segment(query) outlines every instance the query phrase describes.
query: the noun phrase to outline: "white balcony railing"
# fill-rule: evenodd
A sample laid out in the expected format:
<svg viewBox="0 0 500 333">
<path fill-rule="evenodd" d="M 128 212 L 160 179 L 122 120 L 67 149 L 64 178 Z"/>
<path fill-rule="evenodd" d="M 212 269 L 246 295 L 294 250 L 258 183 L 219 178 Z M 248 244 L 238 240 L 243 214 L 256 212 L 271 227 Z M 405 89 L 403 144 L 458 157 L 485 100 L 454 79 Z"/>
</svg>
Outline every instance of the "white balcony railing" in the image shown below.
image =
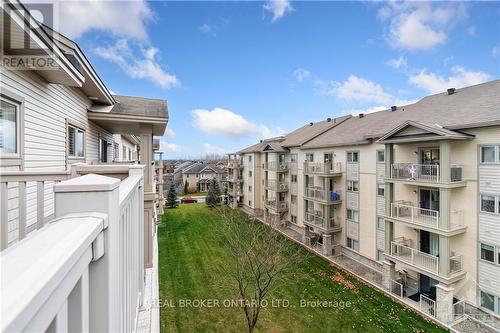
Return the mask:
<svg viewBox="0 0 500 333">
<path fill-rule="evenodd" d="M 323 163 L 317 162 L 305 162 L 303 168 L 304 166 L 304 173 L 323 175 L 330 175 L 342 173 L 342 163 L 340 162 L 327 162 Z"/>
<path fill-rule="evenodd" d="M 394 240 L 391 244 L 391 256 L 395 257 L 404 262 L 411 265 L 416 266 L 427 271 L 437 274 L 439 273 L 439 259 L 438 257 L 415 249 L 400 243 L 394 242 Z"/>
<path fill-rule="evenodd" d="M 14 171 L 10 172 L 1 172 L 0 177 L 0 250 L 7 248 L 8 244 L 15 240 L 21 240 L 29 233 L 34 230 L 39 229 L 45 225 L 46 221 L 53 217 L 54 211 L 53 200 L 48 200 L 47 196 L 52 196 L 52 189 L 55 182 L 65 180 L 71 177 L 70 171 Z M 9 196 L 9 192 L 17 190 L 18 194 L 17 196 L 18 208 L 18 231 L 17 236 L 9 235 L 9 225 L 16 221 L 9 221 Z M 29 218 L 29 212 L 27 207 L 36 207 L 35 218 Z M 35 196 L 27 196 L 28 192 L 34 193 Z"/>
<path fill-rule="evenodd" d="M 397 218 L 411 223 L 435 228 L 439 228 L 439 212 L 434 210 L 426 209 L 399 203 L 395 202 L 391 204 L 391 217 Z"/>
<path fill-rule="evenodd" d="M 14 331 L 18 332 L 73 331 L 130 332 L 136 330 L 137 316 L 141 304 L 144 282 L 144 259 L 143 168 L 131 170 L 130 176 L 124 180 L 92 174 L 74 178 L 55 185 L 55 219 L 36 232 L 3 251 L 0 257 L 1 275 L 1 317 L 0 328 L 1 332 Z"/>
<path fill-rule="evenodd" d="M 461 272 L 463 264 L 462 265 L 463 256 L 455 254 L 449 257 L 449 272 L 444 272 L 440 271 L 439 264 L 439 257 L 434 255 L 429 254 L 410 247 L 405 242 L 391 241 L 391 251 L 390 255 L 408 264 L 438 275 L 445 276 L 452 274 Z"/>
<path fill-rule="evenodd" d="M 304 218 L 305 223 L 328 231 L 329 230 L 337 228 L 341 227 L 340 226 L 340 218 L 336 218 L 332 217 L 327 219 L 327 218 L 322 216 L 322 212 L 320 211 L 315 211 L 313 212 L 306 212 Z"/>
<path fill-rule="evenodd" d="M 269 161 L 271 162 L 265 162 L 263 166 L 266 170 L 274 171 L 279 172 L 283 172 L 288 171 L 289 167 L 289 163 L 287 162 Z"/>
<path fill-rule="evenodd" d="M 395 202 L 391 204 L 391 217 L 419 226 L 429 227 L 446 231 L 464 226 L 463 221 L 463 210 L 455 210 L 450 213 L 450 228 L 444 228 L 440 227 L 440 215 L 439 211 L 416 207 L 409 202 Z"/>
<path fill-rule="evenodd" d="M 441 181 L 440 164 L 425 164 L 403 163 L 397 163 L 391 165 L 390 179 L 415 181 L 437 183 Z M 457 165 L 453 165 L 450 170 L 450 178 L 451 182 L 462 181 L 462 167 Z"/>
<path fill-rule="evenodd" d="M 267 179 L 269 180 L 265 180 L 265 187 L 274 191 L 288 191 L 289 188 L 288 183 L 287 183 L 283 181 L 279 181 L 275 179 Z"/>
<path fill-rule="evenodd" d="M 266 199 L 265 201 L 265 205 L 266 207 L 276 211 L 285 211 L 288 209 L 288 205 L 286 201 L 279 201 L 276 199 Z"/>
<path fill-rule="evenodd" d="M 343 193 L 339 190 L 332 191 L 324 190 L 323 188 L 317 187 L 306 187 L 304 191 L 304 196 L 312 200 L 320 201 L 326 203 L 336 203 L 341 201 L 342 199 L 341 193 Z"/>
</svg>

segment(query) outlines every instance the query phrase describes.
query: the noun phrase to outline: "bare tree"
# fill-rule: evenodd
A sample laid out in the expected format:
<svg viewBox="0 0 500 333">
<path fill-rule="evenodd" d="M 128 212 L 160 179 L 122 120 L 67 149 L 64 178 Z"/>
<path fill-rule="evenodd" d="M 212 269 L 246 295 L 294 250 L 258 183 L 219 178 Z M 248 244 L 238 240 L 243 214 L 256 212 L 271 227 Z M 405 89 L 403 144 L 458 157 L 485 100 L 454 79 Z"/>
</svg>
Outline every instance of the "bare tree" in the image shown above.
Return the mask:
<svg viewBox="0 0 500 333">
<path fill-rule="evenodd" d="M 297 272 L 300 261 L 305 260 L 308 256 L 307 252 L 286 238 L 274 227 L 264 224 L 238 211 L 223 207 L 219 209 L 222 225 L 220 237 L 223 245 L 229 253 L 232 259 L 231 264 L 224 266 L 220 266 L 221 272 L 230 279 L 230 283 L 223 286 L 228 287 L 238 296 L 247 322 L 248 332 L 254 332 L 259 316 L 270 296 L 282 283 L 286 283 L 293 274 Z"/>
</svg>

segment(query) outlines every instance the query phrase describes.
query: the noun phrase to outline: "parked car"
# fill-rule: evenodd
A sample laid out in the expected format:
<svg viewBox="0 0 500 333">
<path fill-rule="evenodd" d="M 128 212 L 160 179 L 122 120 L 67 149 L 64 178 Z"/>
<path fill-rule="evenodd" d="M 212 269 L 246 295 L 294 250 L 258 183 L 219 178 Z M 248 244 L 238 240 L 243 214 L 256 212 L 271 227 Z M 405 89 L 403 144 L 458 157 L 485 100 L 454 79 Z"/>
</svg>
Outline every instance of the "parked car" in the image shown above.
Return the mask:
<svg viewBox="0 0 500 333">
<path fill-rule="evenodd" d="M 197 199 L 195 199 L 191 197 L 185 197 L 181 198 L 181 203 L 196 203 L 198 202 Z"/>
</svg>

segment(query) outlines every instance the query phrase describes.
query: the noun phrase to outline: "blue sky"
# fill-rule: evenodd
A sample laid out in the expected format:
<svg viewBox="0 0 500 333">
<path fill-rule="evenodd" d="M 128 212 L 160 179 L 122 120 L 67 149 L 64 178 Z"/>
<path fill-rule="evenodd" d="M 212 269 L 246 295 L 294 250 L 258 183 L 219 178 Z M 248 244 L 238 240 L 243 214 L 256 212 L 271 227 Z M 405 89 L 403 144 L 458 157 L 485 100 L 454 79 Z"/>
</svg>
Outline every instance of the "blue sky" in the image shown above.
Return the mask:
<svg viewBox="0 0 500 333">
<path fill-rule="evenodd" d="M 448 87 L 460 87 L 500 78 L 500 4 L 493 2 L 450 3 L 346 2 L 290 2 L 283 0 L 271 2 L 169 2 L 157 1 L 99 2 L 61 3 L 60 29 L 78 42 L 110 90 L 119 94 L 168 99 L 170 118 L 167 135 L 162 138 L 162 147 L 168 158 L 195 156 L 209 152 L 231 152 L 254 143 L 263 138 L 288 132 L 306 123 L 349 113 L 372 112 L 389 106 L 409 103 L 429 94 L 443 91 Z"/>
</svg>

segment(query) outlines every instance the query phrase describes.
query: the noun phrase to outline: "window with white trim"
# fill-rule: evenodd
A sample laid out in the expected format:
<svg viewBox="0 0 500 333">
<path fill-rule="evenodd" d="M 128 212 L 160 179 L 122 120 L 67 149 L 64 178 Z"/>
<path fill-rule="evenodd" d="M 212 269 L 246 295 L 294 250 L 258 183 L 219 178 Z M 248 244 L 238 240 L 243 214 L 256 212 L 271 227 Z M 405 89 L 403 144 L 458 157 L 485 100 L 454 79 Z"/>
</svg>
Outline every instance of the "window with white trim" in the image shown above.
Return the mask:
<svg viewBox="0 0 500 333">
<path fill-rule="evenodd" d="M 292 173 L 291 178 L 291 182 L 293 183 L 297 183 L 297 175 L 293 175 Z"/>
<path fill-rule="evenodd" d="M 358 251 L 359 251 L 359 244 L 358 240 L 352 239 L 348 237 L 347 240 L 347 247 L 353 250 Z"/>
<path fill-rule="evenodd" d="M 252 177 L 252 172 L 250 169 L 248 172 L 248 176 L 251 177 Z"/>
<path fill-rule="evenodd" d="M 79 128 L 72 125 L 68 125 L 67 131 L 68 135 L 67 137 L 68 153 L 68 157 L 73 158 L 83 158 L 85 153 L 85 131 Z"/>
<path fill-rule="evenodd" d="M 495 248 L 494 246 L 482 243 L 480 245 L 480 255 L 481 259 L 492 263 L 495 263 Z"/>
<path fill-rule="evenodd" d="M 350 180 L 347 183 L 347 190 L 349 191 L 358 192 L 359 190 L 359 183 L 358 181 Z"/>
<path fill-rule="evenodd" d="M 305 157 L 306 162 L 313 162 L 314 160 L 314 153 L 307 153 L 306 152 Z"/>
<path fill-rule="evenodd" d="M 294 224 L 297 224 L 297 216 L 293 215 L 291 215 L 290 222 Z"/>
<path fill-rule="evenodd" d="M 18 147 L 20 139 L 19 136 L 19 104 L 6 100 L 2 98 L 0 101 L 1 102 L 0 113 L 0 153 L 3 155 L 14 155 L 18 154 Z"/>
<path fill-rule="evenodd" d="M 385 221 L 383 217 L 377 217 L 377 229 L 383 231 L 385 230 Z"/>
<path fill-rule="evenodd" d="M 292 163 L 296 163 L 298 160 L 298 154 L 295 153 L 290 155 L 290 159 Z"/>
<path fill-rule="evenodd" d="M 377 250 L 377 261 L 384 261 L 385 259 L 384 250 Z"/>
<path fill-rule="evenodd" d="M 384 163 L 385 161 L 385 151 L 383 150 L 377 150 L 376 155 L 376 162 L 379 163 Z"/>
<path fill-rule="evenodd" d="M 290 203 L 293 204 L 297 204 L 297 195 L 293 195 L 293 193 L 290 198 Z"/>
<path fill-rule="evenodd" d="M 119 144 L 115 142 L 113 144 L 113 160 L 118 161 L 119 159 Z"/>
<path fill-rule="evenodd" d="M 480 208 L 481 212 L 496 213 L 500 213 L 499 209 L 500 209 L 499 204 L 500 206 L 500 196 L 481 194 L 480 197 Z"/>
<path fill-rule="evenodd" d="M 349 209 L 347 209 L 346 214 L 346 218 L 354 222 L 358 222 L 359 220 L 359 214 L 357 210 Z"/>
<path fill-rule="evenodd" d="M 482 291 L 481 292 L 481 307 L 491 311 L 495 311 L 495 296 L 486 292 Z"/>
<path fill-rule="evenodd" d="M 385 192 L 385 185 L 383 184 L 377 184 L 377 195 L 380 196 L 384 196 Z"/>
<path fill-rule="evenodd" d="M 359 152 L 355 151 L 350 151 L 352 152 L 347 152 L 347 162 L 350 163 L 358 163 L 359 161 Z"/>
<path fill-rule="evenodd" d="M 480 159 L 481 163 L 500 163 L 500 146 L 498 145 L 489 145 L 485 146 L 481 146 L 480 149 Z"/>
</svg>

